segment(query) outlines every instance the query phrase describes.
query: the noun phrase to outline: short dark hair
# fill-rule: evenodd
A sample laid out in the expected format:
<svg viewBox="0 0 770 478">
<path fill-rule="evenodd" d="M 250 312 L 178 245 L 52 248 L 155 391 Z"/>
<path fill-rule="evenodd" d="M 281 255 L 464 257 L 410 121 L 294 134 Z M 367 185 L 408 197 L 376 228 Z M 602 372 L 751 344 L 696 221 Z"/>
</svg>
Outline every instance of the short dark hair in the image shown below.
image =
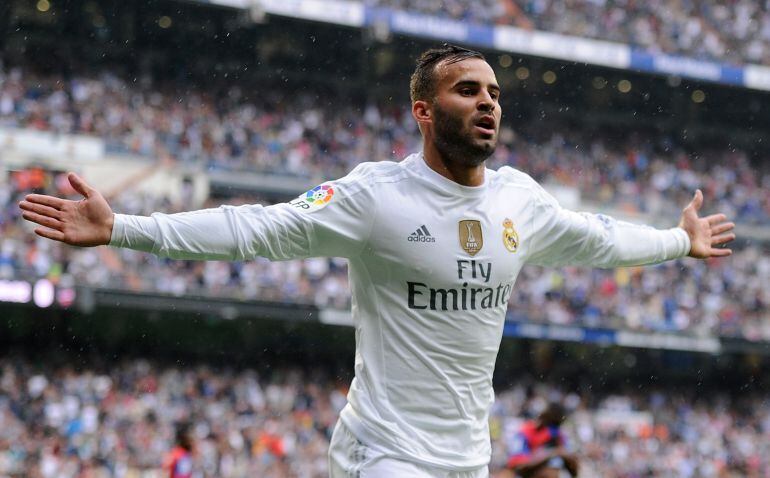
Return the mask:
<svg viewBox="0 0 770 478">
<path fill-rule="evenodd" d="M 550 402 L 540 415 L 541 421 L 545 422 L 546 425 L 551 426 L 559 426 L 566 420 L 567 414 L 566 408 L 560 402 Z"/>
<path fill-rule="evenodd" d="M 176 444 L 188 451 L 192 451 L 193 445 L 192 428 L 190 422 L 182 422 L 176 424 L 175 436 L 175 440 Z"/>
<path fill-rule="evenodd" d="M 431 100 L 435 97 L 436 91 L 435 71 L 438 64 L 444 62 L 451 64 L 470 58 L 477 58 L 485 61 L 484 55 L 479 52 L 454 45 L 444 43 L 440 48 L 432 48 L 422 53 L 417 60 L 415 69 L 410 80 L 410 96 L 412 102 L 420 100 Z"/>
</svg>

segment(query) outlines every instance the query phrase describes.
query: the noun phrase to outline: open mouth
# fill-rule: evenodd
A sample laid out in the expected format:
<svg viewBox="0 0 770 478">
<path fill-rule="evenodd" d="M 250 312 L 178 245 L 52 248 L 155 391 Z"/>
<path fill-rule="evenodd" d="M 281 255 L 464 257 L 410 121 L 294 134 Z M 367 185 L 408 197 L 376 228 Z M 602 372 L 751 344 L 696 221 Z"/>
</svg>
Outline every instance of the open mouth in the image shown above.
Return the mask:
<svg viewBox="0 0 770 478">
<path fill-rule="evenodd" d="M 494 135 L 496 131 L 495 128 L 495 123 L 494 119 L 490 116 L 484 116 L 475 122 L 475 127 L 481 132 L 487 135 Z"/>
</svg>

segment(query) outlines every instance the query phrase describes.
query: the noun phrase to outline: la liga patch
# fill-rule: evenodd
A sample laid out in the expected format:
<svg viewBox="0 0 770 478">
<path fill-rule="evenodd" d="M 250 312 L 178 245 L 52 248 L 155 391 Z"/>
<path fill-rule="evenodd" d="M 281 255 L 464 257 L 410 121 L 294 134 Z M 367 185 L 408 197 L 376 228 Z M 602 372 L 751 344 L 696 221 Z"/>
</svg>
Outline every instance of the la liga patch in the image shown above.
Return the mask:
<svg viewBox="0 0 770 478">
<path fill-rule="evenodd" d="M 297 198 L 289 203 L 291 205 L 306 212 L 310 212 L 318 210 L 326 206 L 332 199 L 334 195 L 334 190 L 332 186 L 328 184 L 323 184 L 313 188 L 302 194 Z"/>
</svg>

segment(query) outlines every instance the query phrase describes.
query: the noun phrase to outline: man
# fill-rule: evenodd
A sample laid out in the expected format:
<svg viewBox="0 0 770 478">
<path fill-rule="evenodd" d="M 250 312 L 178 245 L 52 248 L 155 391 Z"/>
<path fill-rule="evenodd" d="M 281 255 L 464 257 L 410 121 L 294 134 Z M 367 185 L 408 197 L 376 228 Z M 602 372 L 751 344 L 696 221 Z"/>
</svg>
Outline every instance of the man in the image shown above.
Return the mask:
<svg viewBox="0 0 770 478">
<path fill-rule="evenodd" d="M 182 423 L 176 426 L 175 437 L 175 446 L 167 456 L 164 461 L 164 467 L 168 472 L 169 478 L 191 478 L 193 470 L 193 462 L 192 457 L 193 445 L 193 441 L 189 424 Z"/>
<path fill-rule="evenodd" d="M 487 413 L 493 399 L 492 376 L 509 297 L 519 270 L 526 264 L 554 265 L 577 264 L 604 267 L 655 263 L 688 255 L 702 258 L 727 256 L 731 251 L 714 247 L 732 240 L 733 225 L 722 215 L 697 218 L 702 199 L 700 191 L 683 213 L 679 227 L 664 231 L 615 221 L 607 217 L 566 211 L 526 174 L 505 166 L 498 171 L 485 169 L 485 161 L 495 150 L 500 122 L 499 88 L 493 71 L 481 54 L 451 45 L 423 53 L 411 80 L 412 112 L 423 136 L 423 151 L 398 162 L 362 163 L 344 178 L 318 186 L 291 202 L 267 207 L 251 205 L 147 217 L 115 215 L 101 195 L 73 173 L 71 183 L 85 198 L 78 202 L 30 194 L 20 205 L 24 218 L 39 224 L 36 234 L 72 245 L 125 247 L 175 258 L 244 260 L 257 256 L 280 260 L 317 256 L 340 256 L 348 259 L 356 337 L 355 377 L 330 445 L 331 476 L 404 477 L 487 477 L 490 452 Z"/>
<path fill-rule="evenodd" d="M 514 438 L 511 451 L 511 456 L 508 461 L 508 467 L 514 471 L 516 475 L 525 478 L 559 478 L 561 470 L 566 470 L 572 478 L 578 475 L 578 457 L 566 450 L 566 440 L 560 428 L 566 418 L 566 411 L 560 403 L 552 402 L 541 412 L 536 420 L 525 422 Z"/>
</svg>

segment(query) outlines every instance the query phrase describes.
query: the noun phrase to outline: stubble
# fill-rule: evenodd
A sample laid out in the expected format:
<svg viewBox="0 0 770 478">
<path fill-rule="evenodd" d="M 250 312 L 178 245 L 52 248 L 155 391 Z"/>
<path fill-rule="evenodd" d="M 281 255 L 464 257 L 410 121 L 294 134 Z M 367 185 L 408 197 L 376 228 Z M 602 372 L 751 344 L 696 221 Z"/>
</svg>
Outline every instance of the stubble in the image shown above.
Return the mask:
<svg viewBox="0 0 770 478">
<path fill-rule="evenodd" d="M 449 114 L 434 103 L 434 143 L 444 161 L 452 163 L 471 167 L 480 165 L 494 153 L 497 141 L 480 143 L 474 139 L 471 132 L 464 128 L 462 118 Z"/>
</svg>

